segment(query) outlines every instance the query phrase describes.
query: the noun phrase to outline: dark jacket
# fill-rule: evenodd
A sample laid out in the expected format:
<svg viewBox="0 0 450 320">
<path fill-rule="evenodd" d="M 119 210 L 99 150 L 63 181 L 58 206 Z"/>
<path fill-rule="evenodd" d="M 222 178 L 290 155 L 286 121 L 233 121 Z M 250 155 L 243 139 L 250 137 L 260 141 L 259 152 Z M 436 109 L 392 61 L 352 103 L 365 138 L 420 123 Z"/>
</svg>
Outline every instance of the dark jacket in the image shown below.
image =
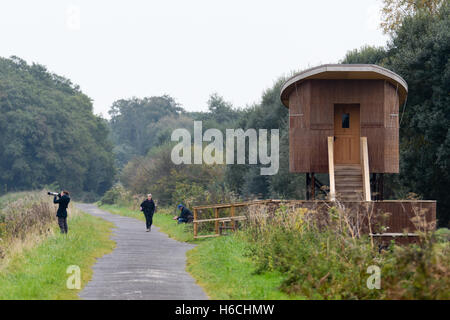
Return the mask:
<svg viewBox="0 0 450 320">
<path fill-rule="evenodd" d="M 189 220 L 193 218 L 192 212 L 188 209 L 184 207 L 183 207 L 181 211 L 181 213 L 179 217 L 184 219 Z"/>
<path fill-rule="evenodd" d="M 61 198 L 59 195 L 54 197 L 54 201 L 52 201 L 56 204 L 57 202 L 59 205 L 57 212 L 57 217 L 64 218 L 68 217 L 67 216 L 67 208 L 69 204 L 70 200 L 70 197 L 67 195 L 63 195 Z"/>
<path fill-rule="evenodd" d="M 141 207 L 143 212 L 149 214 L 153 214 L 155 211 L 155 204 L 153 200 L 154 199 L 149 200 L 147 199 L 143 201 L 140 206 Z"/>
</svg>

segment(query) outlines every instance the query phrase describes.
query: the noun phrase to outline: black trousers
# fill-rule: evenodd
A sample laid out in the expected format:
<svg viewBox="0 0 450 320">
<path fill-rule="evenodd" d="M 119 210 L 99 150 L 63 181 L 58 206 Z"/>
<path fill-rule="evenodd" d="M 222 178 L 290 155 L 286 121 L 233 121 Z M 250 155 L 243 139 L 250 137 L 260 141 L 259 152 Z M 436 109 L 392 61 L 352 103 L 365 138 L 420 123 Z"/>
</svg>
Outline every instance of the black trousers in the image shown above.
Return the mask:
<svg viewBox="0 0 450 320">
<path fill-rule="evenodd" d="M 148 230 L 151 227 L 152 223 L 153 216 L 154 212 L 148 213 L 150 212 L 144 212 L 145 217 L 146 221 L 146 226 Z"/>
<path fill-rule="evenodd" d="M 61 232 L 61 233 L 66 234 L 67 234 L 68 230 L 67 221 L 67 216 L 66 218 L 58 217 L 58 224 L 60 228 Z"/>
</svg>

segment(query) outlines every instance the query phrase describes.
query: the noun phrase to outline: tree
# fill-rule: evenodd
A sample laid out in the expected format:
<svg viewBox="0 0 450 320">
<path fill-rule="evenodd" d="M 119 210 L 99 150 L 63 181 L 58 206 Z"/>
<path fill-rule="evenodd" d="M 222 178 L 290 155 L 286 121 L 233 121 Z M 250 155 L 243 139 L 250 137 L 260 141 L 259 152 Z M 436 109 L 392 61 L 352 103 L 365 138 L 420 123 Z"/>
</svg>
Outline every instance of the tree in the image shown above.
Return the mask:
<svg viewBox="0 0 450 320">
<path fill-rule="evenodd" d="M 172 97 L 165 95 L 158 97 L 154 97 L 123 99 L 114 102 L 109 111 L 111 118 L 110 123 L 111 133 L 111 137 L 116 146 L 115 150 L 118 167 L 122 167 L 135 156 L 143 156 L 154 146 L 158 145 L 164 137 L 161 137 L 159 127 L 155 126 L 161 119 L 171 117 L 176 120 L 184 111 L 175 101 Z"/>
<path fill-rule="evenodd" d="M 361 47 L 363 48 L 348 51 L 343 60 L 340 61 L 340 63 L 347 64 L 371 64 L 382 65 L 386 62 L 387 54 L 386 49 L 382 47 L 366 46 Z"/>
<path fill-rule="evenodd" d="M 210 128 L 220 129 L 224 134 L 226 128 L 232 128 L 236 121 L 237 121 L 242 117 L 243 113 L 242 109 L 237 109 L 233 107 L 232 103 L 226 101 L 223 97 L 216 93 L 212 93 L 207 103 L 208 111 L 206 112 L 192 112 L 188 113 L 188 116 L 197 121 L 202 121 L 203 128 L 206 130 Z"/>
<path fill-rule="evenodd" d="M 422 11 L 426 13 L 432 15 L 437 14 L 442 5 L 447 1 L 445 0 L 383 0 L 384 5 L 382 9 L 382 21 L 380 25 L 385 33 L 393 34 L 401 27 L 402 23 L 406 17 L 414 16 L 417 12 Z"/>
<path fill-rule="evenodd" d="M 213 119 L 218 123 L 224 123 L 231 122 L 237 120 L 239 114 L 233 108 L 232 104 L 226 101 L 220 96 L 216 92 L 209 97 L 208 103 L 208 109 L 210 113 L 212 119 Z"/>
<path fill-rule="evenodd" d="M 75 196 L 85 193 L 101 194 L 110 188 L 114 179 L 115 171 L 112 145 L 108 138 L 109 132 L 106 121 L 93 114 L 91 99 L 81 92 L 78 86 L 72 84 L 69 80 L 57 75 L 49 73 L 44 66 L 36 64 L 29 65 L 17 56 L 9 59 L 0 58 L 0 151 L 0 184 L 11 190 L 30 190 L 54 183 L 73 192 Z"/>
</svg>

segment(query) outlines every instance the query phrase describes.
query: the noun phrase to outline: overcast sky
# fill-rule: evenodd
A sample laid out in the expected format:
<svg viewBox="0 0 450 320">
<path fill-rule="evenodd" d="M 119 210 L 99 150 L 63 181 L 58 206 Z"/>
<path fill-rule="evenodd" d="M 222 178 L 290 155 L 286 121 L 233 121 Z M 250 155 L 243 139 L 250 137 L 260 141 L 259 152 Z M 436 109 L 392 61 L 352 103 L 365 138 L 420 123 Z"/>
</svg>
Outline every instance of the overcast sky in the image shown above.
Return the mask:
<svg viewBox="0 0 450 320">
<path fill-rule="evenodd" d="M 139 97 L 168 94 L 189 111 L 206 110 L 206 103 L 210 94 L 216 92 L 235 105 L 243 107 L 259 101 L 262 93 L 281 75 L 321 64 L 338 62 L 348 50 L 366 45 L 384 45 L 388 38 L 378 29 L 381 0 L 157 0 L 148 0 L 0 0 L 0 57 L 15 55 L 28 61 L 43 64 L 51 71 L 70 79 L 94 100 L 94 113 L 106 116 L 111 103 L 119 98 Z"/>
</svg>

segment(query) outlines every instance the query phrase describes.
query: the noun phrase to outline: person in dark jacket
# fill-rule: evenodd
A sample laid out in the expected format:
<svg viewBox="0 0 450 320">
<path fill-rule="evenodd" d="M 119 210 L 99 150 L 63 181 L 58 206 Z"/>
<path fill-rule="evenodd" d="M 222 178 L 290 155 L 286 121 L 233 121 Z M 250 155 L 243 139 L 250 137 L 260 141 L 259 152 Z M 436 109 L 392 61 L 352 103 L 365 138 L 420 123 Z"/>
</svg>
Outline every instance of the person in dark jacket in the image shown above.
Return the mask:
<svg viewBox="0 0 450 320">
<path fill-rule="evenodd" d="M 57 212 L 58 222 L 58 224 L 60 228 L 62 234 L 67 234 L 68 232 L 67 217 L 67 208 L 69 204 L 70 200 L 69 193 L 68 191 L 62 191 L 56 196 L 54 196 L 54 200 L 52 201 L 56 204 L 59 204 Z"/>
<path fill-rule="evenodd" d="M 147 199 L 142 202 L 140 206 L 141 211 L 143 212 L 146 220 L 147 233 L 148 232 L 152 231 L 151 230 L 153 216 L 156 207 L 151 194 L 147 194 Z"/>
<path fill-rule="evenodd" d="M 187 223 L 192 221 L 193 219 L 193 217 L 192 212 L 181 204 L 180 203 L 177 207 L 181 212 L 179 216 L 174 218 L 179 221 L 178 222 L 179 224 L 182 223 Z"/>
</svg>

